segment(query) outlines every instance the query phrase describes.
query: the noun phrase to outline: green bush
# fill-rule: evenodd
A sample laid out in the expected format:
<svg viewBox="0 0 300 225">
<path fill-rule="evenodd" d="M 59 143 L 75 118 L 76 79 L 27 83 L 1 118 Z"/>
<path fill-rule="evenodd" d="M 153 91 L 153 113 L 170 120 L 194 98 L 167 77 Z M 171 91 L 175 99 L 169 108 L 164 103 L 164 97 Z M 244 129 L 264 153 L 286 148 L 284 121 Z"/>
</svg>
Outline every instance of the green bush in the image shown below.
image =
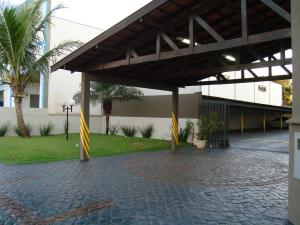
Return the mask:
<svg viewBox="0 0 300 225">
<path fill-rule="evenodd" d="M 17 127 L 19 126 L 15 126 L 14 130 L 17 135 L 21 137 L 22 137 L 22 135 L 19 128 Z M 32 130 L 32 126 L 29 124 L 25 124 L 25 126 L 29 134 L 30 134 Z"/>
<path fill-rule="evenodd" d="M 151 138 L 153 134 L 154 130 L 154 125 L 150 125 L 152 124 L 148 125 L 145 127 L 141 128 L 141 134 L 143 138 Z"/>
<path fill-rule="evenodd" d="M 5 136 L 7 132 L 9 127 L 9 123 L 7 122 L 2 122 L 4 123 L 0 123 L 0 137 L 4 137 Z"/>
<path fill-rule="evenodd" d="M 187 141 L 189 137 L 191 134 L 193 126 L 193 123 L 191 121 L 187 121 L 184 129 L 182 128 L 180 128 L 178 136 L 178 139 L 180 143 L 187 143 Z"/>
<path fill-rule="evenodd" d="M 54 124 L 51 122 L 50 122 L 47 124 L 40 125 L 40 135 L 43 136 L 50 136 L 51 133 L 54 127 Z"/>
<path fill-rule="evenodd" d="M 199 140 L 206 140 L 209 134 L 210 134 L 214 132 L 223 127 L 223 123 L 218 117 L 217 113 L 213 112 L 208 117 L 203 115 L 200 117 L 197 123 L 198 128 L 200 132 L 197 135 Z"/>
<path fill-rule="evenodd" d="M 111 135 L 117 135 L 119 131 L 119 129 L 117 125 L 112 125 L 109 127 L 109 131 Z"/>
<path fill-rule="evenodd" d="M 133 126 L 127 125 L 129 126 L 122 126 L 121 129 L 124 135 L 128 137 L 134 137 L 136 134 L 137 129 Z"/>
</svg>

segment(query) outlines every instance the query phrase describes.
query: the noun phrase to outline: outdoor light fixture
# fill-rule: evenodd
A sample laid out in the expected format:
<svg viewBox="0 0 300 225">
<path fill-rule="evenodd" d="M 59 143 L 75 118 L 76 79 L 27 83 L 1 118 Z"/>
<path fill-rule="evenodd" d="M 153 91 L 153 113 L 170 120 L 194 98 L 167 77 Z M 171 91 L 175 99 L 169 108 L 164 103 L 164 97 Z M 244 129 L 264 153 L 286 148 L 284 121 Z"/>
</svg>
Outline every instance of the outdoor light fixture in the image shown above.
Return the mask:
<svg viewBox="0 0 300 225">
<path fill-rule="evenodd" d="M 68 142 L 69 134 L 69 111 L 71 112 L 73 111 L 73 107 L 75 103 L 75 102 L 73 99 L 69 101 L 69 102 L 62 105 L 63 109 L 64 110 L 62 111 L 67 113 L 66 126 L 65 124 L 66 128 L 65 126 L 66 132 L 66 139 Z"/>
<path fill-rule="evenodd" d="M 236 60 L 236 58 L 230 55 L 223 55 L 224 58 L 232 62 L 235 62 Z"/>
</svg>

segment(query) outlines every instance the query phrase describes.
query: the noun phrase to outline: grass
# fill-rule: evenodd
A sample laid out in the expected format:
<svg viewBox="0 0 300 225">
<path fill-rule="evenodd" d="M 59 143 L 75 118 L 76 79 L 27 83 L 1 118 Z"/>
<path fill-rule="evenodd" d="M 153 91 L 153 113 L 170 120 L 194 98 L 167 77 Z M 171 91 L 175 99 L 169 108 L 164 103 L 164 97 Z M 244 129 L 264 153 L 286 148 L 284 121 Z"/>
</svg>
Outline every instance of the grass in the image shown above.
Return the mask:
<svg viewBox="0 0 300 225">
<path fill-rule="evenodd" d="M 0 138 L 0 162 L 8 164 L 25 164 L 41 162 L 46 162 L 75 159 L 79 159 L 79 134 L 71 134 L 68 141 L 65 140 L 65 135 L 59 135 L 44 137 L 33 137 L 29 139 L 25 139 L 18 137 L 6 137 Z M 170 141 L 148 139 L 132 137 L 127 137 L 96 134 L 91 134 L 91 153 L 92 157 L 109 156 L 144 151 L 152 151 L 166 149 L 170 148 Z"/>
</svg>

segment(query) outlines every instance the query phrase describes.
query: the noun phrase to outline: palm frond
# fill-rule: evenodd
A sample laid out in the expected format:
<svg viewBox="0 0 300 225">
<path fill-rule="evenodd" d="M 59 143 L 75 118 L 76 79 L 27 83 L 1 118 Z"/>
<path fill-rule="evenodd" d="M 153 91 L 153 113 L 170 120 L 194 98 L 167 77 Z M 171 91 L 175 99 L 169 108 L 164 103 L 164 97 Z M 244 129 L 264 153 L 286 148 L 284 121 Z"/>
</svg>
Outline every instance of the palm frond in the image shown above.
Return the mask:
<svg viewBox="0 0 300 225">
<path fill-rule="evenodd" d="M 107 83 L 97 82 L 91 82 L 90 87 L 90 101 L 94 104 L 102 103 L 102 102 L 106 100 L 117 101 L 122 101 L 137 100 L 141 99 L 142 96 L 143 98 L 143 93 L 140 89 L 133 87 L 129 87 L 122 85 L 116 85 Z M 80 104 L 80 99 L 81 93 L 79 92 L 74 95 L 73 99 L 75 100 L 76 104 Z"/>
<path fill-rule="evenodd" d="M 35 27 L 35 31 L 34 31 L 35 33 L 45 30 L 47 26 L 49 26 L 51 23 L 51 16 L 57 11 L 61 9 L 65 8 L 63 4 L 60 4 L 58 5 L 54 8 L 49 11 L 42 20 L 40 20 L 38 25 Z"/>
</svg>

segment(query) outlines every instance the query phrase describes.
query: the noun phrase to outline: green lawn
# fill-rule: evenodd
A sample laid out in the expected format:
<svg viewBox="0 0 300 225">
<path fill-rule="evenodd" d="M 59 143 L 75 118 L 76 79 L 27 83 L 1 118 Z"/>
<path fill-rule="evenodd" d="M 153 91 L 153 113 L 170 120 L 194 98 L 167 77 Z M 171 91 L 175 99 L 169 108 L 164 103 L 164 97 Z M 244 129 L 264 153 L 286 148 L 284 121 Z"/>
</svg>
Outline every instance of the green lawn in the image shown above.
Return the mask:
<svg viewBox="0 0 300 225">
<path fill-rule="evenodd" d="M 33 137 L 29 139 L 25 139 L 18 137 L 8 137 L 0 138 L 0 162 L 10 164 L 17 164 L 41 162 L 46 162 L 62 160 L 79 159 L 79 134 L 71 134 L 67 142 L 64 135 L 58 135 L 47 137 Z M 91 134 L 91 157 L 108 156 L 143 151 L 152 151 L 170 148 L 170 142 L 162 140 L 158 140 L 138 138 L 133 138 L 117 136 L 109 136 L 97 134 Z"/>
</svg>

